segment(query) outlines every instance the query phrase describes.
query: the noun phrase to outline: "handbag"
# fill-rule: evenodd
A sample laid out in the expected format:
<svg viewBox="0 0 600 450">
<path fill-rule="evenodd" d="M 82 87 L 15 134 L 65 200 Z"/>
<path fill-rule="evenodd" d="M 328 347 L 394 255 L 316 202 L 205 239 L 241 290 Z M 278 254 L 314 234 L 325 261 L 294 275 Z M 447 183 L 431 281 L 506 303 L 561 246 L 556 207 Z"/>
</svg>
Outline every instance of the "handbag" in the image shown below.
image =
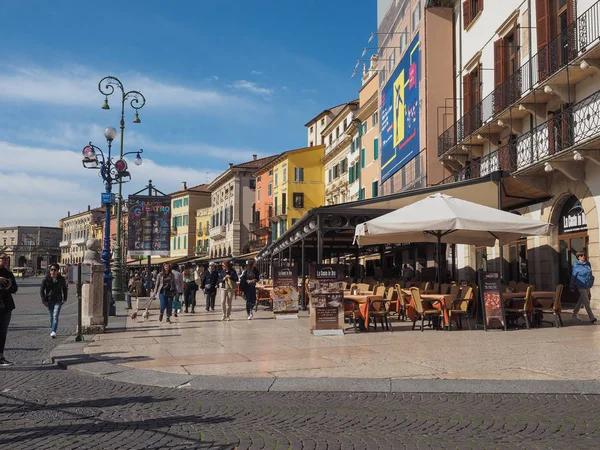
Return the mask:
<svg viewBox="0 0 600 450">
<path fill-rule="evenodd" d="M 178 296 L 176 296 L 173 301 L 172 306 L 173 309 L 178 310 L 182 308 L 182 304 Z"/>
</svg>

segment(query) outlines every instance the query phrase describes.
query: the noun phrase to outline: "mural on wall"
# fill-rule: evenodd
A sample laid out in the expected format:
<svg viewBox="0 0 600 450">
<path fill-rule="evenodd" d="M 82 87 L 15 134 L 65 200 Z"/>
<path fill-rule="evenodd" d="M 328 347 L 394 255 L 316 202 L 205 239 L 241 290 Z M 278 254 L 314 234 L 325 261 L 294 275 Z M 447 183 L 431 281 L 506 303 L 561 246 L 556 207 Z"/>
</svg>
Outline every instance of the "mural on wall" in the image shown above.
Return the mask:
<svg viewBox="0 0 600 450">
<path fill-rule="evenodd" d="M 385 181 L 404 166 L 420 152 L 420 115 L 419 92 L 420 62 L 420 46 L 419 35 L 417 34 L 382 91 L 381 96 L 381 155 L 382 159 L 381 180 Z"/>
</svg>

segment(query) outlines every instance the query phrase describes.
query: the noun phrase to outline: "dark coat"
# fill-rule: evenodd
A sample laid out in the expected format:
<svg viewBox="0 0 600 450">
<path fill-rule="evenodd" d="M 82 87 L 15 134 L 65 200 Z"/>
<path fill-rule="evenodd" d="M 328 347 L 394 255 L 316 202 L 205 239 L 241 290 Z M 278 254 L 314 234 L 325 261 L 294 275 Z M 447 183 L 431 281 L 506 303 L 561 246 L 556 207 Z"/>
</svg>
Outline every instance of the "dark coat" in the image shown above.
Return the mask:
<svg viewBox="0 0 600 450">
<path fill-rule="evenodd" d="M 201 288 L 205 291 L 212 292 L 210 293 L 216 292 L 217 286 L 219 279 L 219 273 L 214 269 L 212 273 L 208 270 L 205 270 L 202 276 Z M 210 289 L 207 289 L 207 285 L 210 285 Z"/>
<path fill-rule="evenodd" d="M 42 282 L 40 288 L 40 295 L 42 302 L 60 302 L 67 301 L 68 287 L 65 279 L 62 275 L 58 274 L 55 282 L 50 275 L 46 276 Z"/>
<path fill-rule="evenodd" d="M 135 297 L 144 297 L 146 292 L 146 290 L 141 280 L 138 279 L 133 281 L 129 289 L 129 292 Z"/>
<path fill-rule="evenodd" d="M 249 270 L 244 270 L 241 276 L 240 282 L 240 286 L 243 291 L 246 292 L 246 290 L 251 288 L 255 288 L 255 285 L 248 284 L 248 282 L 253 280 L 257 282 L 259 281 L 260 277 L 258 269 L 255 267 Z"/>
<path fill-rule="evenodd" d="M 0 291 L 0 301 L 2 301 L 7 311 L 11 311 L 15 309 L 15 304 L 12 295 L 18 291 L 18 287 L 14 276 L 11 271 L 4 267 L 0 267 L 0 277 L 5 278 L 9 280 L 9 284 L 7 288 Z"/>
</svg>

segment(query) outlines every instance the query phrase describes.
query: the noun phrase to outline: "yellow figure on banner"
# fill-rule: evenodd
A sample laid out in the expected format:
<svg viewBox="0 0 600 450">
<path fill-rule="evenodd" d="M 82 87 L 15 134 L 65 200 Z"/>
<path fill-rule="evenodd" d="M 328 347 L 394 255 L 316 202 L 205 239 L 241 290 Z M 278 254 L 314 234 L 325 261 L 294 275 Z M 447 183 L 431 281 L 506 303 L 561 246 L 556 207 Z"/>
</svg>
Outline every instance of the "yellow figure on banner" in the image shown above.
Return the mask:
<svg viewBox="0 0 600 450">
<path fill-rule="evenodd" d="M 405 138 L 405 118 L 406 114 L 405 95 L 406 87 L 408 83 L 405 79 L 405 71 L 403 69 L 394 83 L 394 103 L 393 101 L 394 108 L 393 115 L 394 125 L 393 123 L 394 137 L 393 144 L 396 148 Z"/>
</svg>

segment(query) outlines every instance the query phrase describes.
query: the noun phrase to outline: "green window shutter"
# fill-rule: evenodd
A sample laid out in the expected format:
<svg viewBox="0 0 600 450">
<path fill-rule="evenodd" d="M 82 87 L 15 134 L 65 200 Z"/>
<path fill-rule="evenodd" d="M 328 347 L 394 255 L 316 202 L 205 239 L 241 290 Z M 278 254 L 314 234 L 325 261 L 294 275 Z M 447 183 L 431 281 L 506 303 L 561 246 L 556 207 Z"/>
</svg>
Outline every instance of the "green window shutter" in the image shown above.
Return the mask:
<svg viewBox="0 0 600 450">
<path fill-rule="evenodd" d="M 378 195 L 378 183 L 379 182 L 375 181 L 373 182 L 372 183 L 372 197 L 377 197 Z"/>
<path fill-rule="evenodd" d="M 348 180 L 349 184 L 352 184 L 353 182 L 353 166 L 351 166 L 349 171 L 348 174 Z"/>
<path fill-rule="evenodd" d="M 361 168 L 365 168 L 366 162 L 366 152 L 365 148 L 362 148 L 361 151 Z"/>
<path fill-rule="evenodd" d="M 361 125 L 358 129 L 358 136 L 361 137 L 362 135 L 362 127 Z"/>
<path fill-rule="evenodd" d="M 358 199 L 361 200 L 363 199 L 363 193 L 361 188 L 359 191 L 359 194 Z"/>
<path fill-rule="evenodd" d="M 187 249 L 187 235 L 184 235 L 184 241 L 183 245 L 184 249 Z"/>
<path fill-rule="evenodd" d="M 379 149 L 378 138 L 375 138 L 374 141 L 374 160 L 377 160 L 379 155 Z"/>
</svg>

